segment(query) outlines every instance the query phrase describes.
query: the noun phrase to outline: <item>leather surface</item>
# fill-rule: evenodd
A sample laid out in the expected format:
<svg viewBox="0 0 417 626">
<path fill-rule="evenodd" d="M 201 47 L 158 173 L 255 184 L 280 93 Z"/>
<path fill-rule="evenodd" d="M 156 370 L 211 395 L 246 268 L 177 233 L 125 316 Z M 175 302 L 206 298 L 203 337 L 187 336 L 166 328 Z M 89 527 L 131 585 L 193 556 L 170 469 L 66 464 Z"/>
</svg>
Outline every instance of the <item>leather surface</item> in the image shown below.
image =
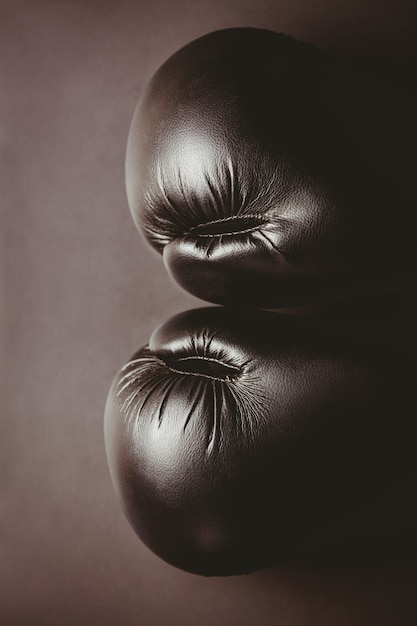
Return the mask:
<svg viewBox="0 0 417 626">
<path fill-rule="evenodd" d="M 414 183 L 416 126 L 416 102 L 411 84 L 409 91 L 389 80 L 335 59 L 313 47 L 272 31 L 250 28 L 217 31 L 191 42 L 167 60 L 150 81 L 136 109 L 129 136 L 126 161 L 126 180 L 129 203 L 136 225 L 153 247 L 161 252 L 170 275 L 186 290 L 198 297 L 216 303 L 275 308 L 373 293 L 393 293 L 416 286 L 414 213 L 417 197 Z"/>
<path fill-rule="evenodd" d="M 303 319 L 270 312 L 217 308 L 191 310 L 170 319 L 152 334 L 149 344 L 137 352 L 116 376 L 106 406 L 106 446 L 112 477 L 130 522 L 143 541 L 162 558 L 182 569 L 206 575 L 239 574 L 285 562 L 296 554 L 344 533 L 344 522 L 352 533 L 352 516 L 364 514 L 362 510 L 408 473 L 415 457 L 417 434 L 413 380 L 416 362 L 414 345 L 387 329 Z"/>
<path fill-rule="evenodd" d="M 315 563 L 284 566 L 246 576 L 224 578 L 195 576 L 170 566 L 156 556 L 134 535 L 118 505 L 108 470 L 103 439 L 103 408 L 114 370 L 147 340 L 154 327 L 179 311 L 203 305 L 171 282 L 158 255 L 143 245 L 133 225 L 126 202 L 123 171 L 127 135 L 134 107 L 148 78 L 173 51 L 206 32 L 235 25 L 251 25 L 287 32 L 364 64 L 377 59 L 384 74 L 388 60 L 397 60 L 397 73 L 416 55 L 416 4 L 410 0 L 381 4 L 379 0 L 356 2 L 243 0 L 156 1 L 67 0 L 1 2 L 0 28 L 2 104 L 2 208 L 0 212 L 3 257 L 0 266 L 5 291 L 0 304 L 4 346 L 0 449 L 1 534 L 0 545 L 0 624 L 7 626 L 256 626 L 416 626 L 417 549 L 410 550 L 416 527 L 404 533 L 406 495 L 415 495 L 415 488 L 406 491 L 407 480 L 384 505 L 399 531 L 374 539 L 383 523 L 377 519 L 360 557 L 365 555 L 368 563 L 352 563 L 351 551 L 326 565 L 322 553 Z M 392 555 L 386 546 L 402 541 L 402 556 Z M 404 74 L 404 83 L 417 73 Z M 370 540 L 377 544 L 369 555 Z"/>
</svg>

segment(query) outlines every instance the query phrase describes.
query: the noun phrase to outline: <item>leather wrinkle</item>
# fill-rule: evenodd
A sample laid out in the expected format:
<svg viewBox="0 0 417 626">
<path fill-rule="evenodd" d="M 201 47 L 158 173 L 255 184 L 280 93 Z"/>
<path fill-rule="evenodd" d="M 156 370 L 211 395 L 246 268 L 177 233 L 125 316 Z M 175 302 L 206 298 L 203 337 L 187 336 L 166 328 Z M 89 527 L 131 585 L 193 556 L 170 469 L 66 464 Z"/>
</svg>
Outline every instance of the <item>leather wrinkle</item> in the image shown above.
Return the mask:
<svg viewBox="0 0 417 626">
<path fill-rule="evenodd" d="M 150 409 L 156 417 L 159 428 L 162 424 L 167 404 L 177 384 L 182 381 L 184 375 L 194 377 L 196 394 L 185 416 L 183 430 L 188 426 L 197 407 L 201 401 L 201 393 L 207 394 L 211 388 L 213 414 L 205 417 L 209 420 L 209 434 L 207 440 L 207 454 L 217 453 L 221 447 L 221 425 L 224 420 L 234 420 L 234 425 L 242 438 L 240 444 L 245 446 L 254 443 L 254 425 L 259 421 L 263 407 L 262 393 L 256 379 L 250 373 L 250 360 L 244 362 L 239 366 L 228 364 L 227 366 L 236 372 L 233 377 L 220 378 L 203 374 L 178 370 L 145 347 L 141 351 L 142 356 L 132 359 L 121 371 L 115 386 L 115 391 L 125 423 L 130 423 L 132 428 L 137 428 L 141 413 L 152 400 L 152 396 L 158 396 L 157 409 Z M 201 333 L 202 343 L 194 340 L 193 349 L 206 352 L 210 347 L 212 338 L 205 330 Z M 215 362 L 224 365 L 226 360 L 200 355 L 185 357 L 189 359 L 198 359 Z M 193 397 L 193 388 L 189 397 Z M 135 387 L 131 392 L 128 387 Z"/>
<path fill-rule="evenodd" d="M 412 150 L 415 115 L 409 93 L 362 68 L 333 57 L 309 45 L 266 30 L 234 29 L 213 33 L 184 47 L 158 70 L 143 94 L 129 137 L 128 168 L 129 204 L 136 224 L 149 243 L 162 253 L 172 244 L 163 261 L 174 280 L 193 295 L 218 304 L 238 303 L 245 306 L 277 307 L 311 303 L 363 293 L 364 289 L 392 292 L 394 279 L 406 273 L 410 284 L 416 278 L 411 231 L 401 225 L 410 221 L 417 194 L 409 181 L 415 159 Z M 256 232 L 211 233 L 203 224 L 247 214 L 264 215 L 268 225 Z M 245 273 L 251 265 L 254 282 L 244 286 L 236 277 L 234 255 L 239 256 Z M 200 239 L 213 240 L 203 243 L 189 239 L 201 227 Z M 406 116 L 407 122 L 398 123 L 400 112 Z M 317 276 L 313 284 L 308 277 Z"/>
<path fill-rule="evenodd" d="M 113 477 L 132 525 L 148 546 L 171 564 L 196 573 L 221 575 L 251 570 L 282 562 L 283 550 L 296 550 L 298 543 L 320 534 L 325 542 L 329 530 L 353 510 L 360 516 L 372 497 L 383 497 L 389 480 L 394 487 L 412 462 L 417 434 L 415 421 L 406 409 L 413 401 L 412 379 L 416 357 L 413 333 L 397 325 L 404 317 L 397 314 L 393 323 L 369 319 L 313 319 L 249 309 L 214 307 L 181 313 L 154 330 L 147 346 L 138 351 L 118 373 L 106 409 L 107 446 Z M 192 371 L 196 359 L 203 363 L 226 365 L 240 371 L 235 380 L 171 371 L 170 367 L 183 363 Z"/>
</svg>

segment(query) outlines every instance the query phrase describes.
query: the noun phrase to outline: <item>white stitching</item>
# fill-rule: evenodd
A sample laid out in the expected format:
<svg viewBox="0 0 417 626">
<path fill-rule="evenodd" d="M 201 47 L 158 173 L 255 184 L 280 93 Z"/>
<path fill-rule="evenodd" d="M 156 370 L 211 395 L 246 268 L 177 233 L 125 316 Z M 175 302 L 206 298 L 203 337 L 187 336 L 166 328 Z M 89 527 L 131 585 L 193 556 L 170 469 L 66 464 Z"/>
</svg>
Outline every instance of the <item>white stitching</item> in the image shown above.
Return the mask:
<svg viewBox="0 0 417 626">
<path fill-rule="evenodd" d="M 258 214 L 248 214 L 244 215 L 232 216 L 202 223 L 194 226 L 184 233 L 184 235 L 196 235 L 195 231 L 202 227 L 208 227 L 211 225 L 215 225 L 225 223 L 232 221 L 245 221 L 253 219 L 261 221 L 261 223 L 248 229 L 230 232 L 225 232 L 213 234 L 203 234 L 197 233 L 197 237 L 208 237 L 212 238 L 216 237 L 242 234 L 255 231 L 262 227 L 267 221 L 264 217 Z"/>
</svg>

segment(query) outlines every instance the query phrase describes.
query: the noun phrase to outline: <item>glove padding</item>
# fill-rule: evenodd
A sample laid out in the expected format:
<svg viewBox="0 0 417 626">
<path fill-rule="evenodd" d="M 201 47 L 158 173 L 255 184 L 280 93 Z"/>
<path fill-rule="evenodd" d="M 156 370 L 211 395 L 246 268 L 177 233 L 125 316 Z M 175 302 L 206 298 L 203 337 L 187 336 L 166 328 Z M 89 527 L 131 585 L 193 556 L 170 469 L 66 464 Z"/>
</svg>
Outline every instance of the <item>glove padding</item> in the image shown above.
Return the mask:
<svg viewBox="0 0 417 626">
<path fill-rule="evenodd" d="M 148 346 L 138 351 L 118 373 L 111 388 L 106 406 L 105 427 L 107 454 L 114 484 L 133 528 L 151 550 L 170 563 L 188 571 L 206 575 L 240 574 L 281 563 L 304 547 L 332 534 L 332 529 L 353 513 L 358 513 L 404 475 L 415 454 L 417 438 L 415 390 L 415 348 L 379 330 L 375 332 L 296 318 L 271 312 L 209 308 L 186 312 L 172 318 L 153 333 Z"/>
<path fill-rule="evenodd" d="M 392 293 L 416 287 L 416 263 L 414 218 L 417 196 L 415 183 L 416 101 L 387 79 L 377 78 L 330 57 L 314 47 L 274 32 L 251 28 L 236 28 L 211 33 L 182 48 L 158 70 L 146 88 L 134 116 L 129 135 L 126 164 L 127 195 L 134 221 L 149 243 L 162 254 L 168 271 L 185 290 L 204 300 L 221 304 L 271 308 L 306 304 L 357 295 Z"/>
</svg>

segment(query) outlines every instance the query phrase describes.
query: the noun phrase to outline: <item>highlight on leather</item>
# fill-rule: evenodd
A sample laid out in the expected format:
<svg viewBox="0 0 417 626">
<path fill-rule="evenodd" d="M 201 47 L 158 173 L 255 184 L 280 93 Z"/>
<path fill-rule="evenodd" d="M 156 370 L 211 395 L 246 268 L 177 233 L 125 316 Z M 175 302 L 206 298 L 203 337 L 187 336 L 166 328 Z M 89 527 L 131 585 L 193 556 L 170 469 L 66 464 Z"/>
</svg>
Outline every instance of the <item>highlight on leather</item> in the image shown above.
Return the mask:
<svg viewBox="0 0 417 626">
<path fill-rule="evenodd" d="M 416 260 L 413 228 L 417 189 L 414 183 L 417 103 L 414 93 L 379 72 L 378 76 L 283 34 L 255 28 L 233 28 L 207 34 L 180 49 L 159 68 L 143 91 L 130 128 L 126 157 L 126 182 L 129 205 L 137 227 L 149 244 L 162 254 L 168 272 L 180 286 L 201 299 L 221 304 L 273 308 L 306 304 L 371 293 L 391 294 L 416 288 Z"/>
<path fill-rule="evenodd" d="M 242 369 L 235 366 L 223 363 L 216 359 L 197 355 L 164 361 L 146 347 L 136 354 L 123 369 L 115 387 L 115 393 L 128 428 L 133 428 L 145 409 L 159 429 L 165 420 L 172 419 L 168 402 L 177 395 L 184 393 L 184 385 L 188 384 L 185 397 L 190 401 L 186 411 L 175 418 L 184 433 L 191 420 L 195 418 L 199 403 L 207 407 L 205 414 L 200 416 L 206 432 L 205 450 L 208 455 L 214 452 L 222 442 L 222 425 L 226 419 L 233 424 L 236 445 L 243 446 L 251 437 L 252 430 L 262 414 L 262 395 L 256 392 L 256 381 Z M 188 381 L 186 376 L 192 377 Z"/>
<path fill-rule="evenodd" d="M 282 563 L 305 547 L 328 541 L 345 522 L 350 526 L 352 515 L 365 516 L 367 506 L 401 480 L 415 461 L 417 434 L 413 380 L 416 365 L 415 344 L 400 343 L 377 325 L 373 331 L 350 323 L 332 324 L 263 311 L 219 308 L 196 309 L 175 316 L 153 332 L 148 345 L 136 352 L 116 375 L 107 400 L 105 418 L 106 447 L 112 479 L 132 527 L 150 549 L 171 564 L 191 572 L 207 575 L 241 574 Z"/>
</svg>

